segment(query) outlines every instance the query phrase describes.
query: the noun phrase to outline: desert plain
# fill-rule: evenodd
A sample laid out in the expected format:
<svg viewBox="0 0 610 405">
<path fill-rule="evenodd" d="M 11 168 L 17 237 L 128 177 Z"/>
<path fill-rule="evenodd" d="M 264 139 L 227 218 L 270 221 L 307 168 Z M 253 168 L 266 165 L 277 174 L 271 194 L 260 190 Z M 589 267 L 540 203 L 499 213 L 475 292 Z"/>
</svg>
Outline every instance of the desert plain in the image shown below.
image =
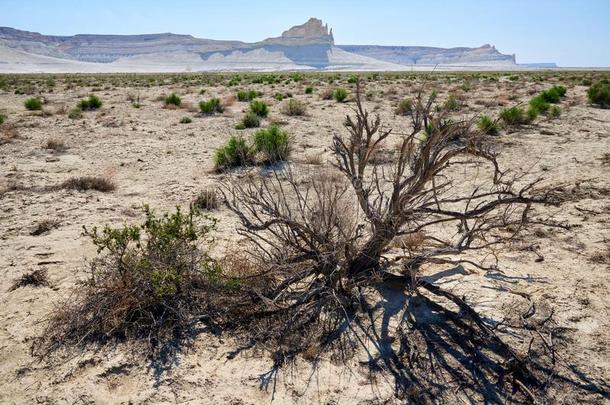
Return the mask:
<svg viewBox="0 0 610 405">
<path fill-rule="evenodd" d="M 160 212 L 187 207 L 204 191 L 214 191 L 233 173 L 214 170 L 214 152 L 233 135 L 250 136 L 260 128 L 236 129 L 250 104 L 236 99 L 237 91 L 255 90 L 270 108 L 260 127 L 276 123 L 288 132 L 293 146 L 288 164 L 301 171 L 327 167 L 332 170 L 332 136 L 345 133 L 345 116 L 354 114 L 355 80 L 351 73 L 192 74 L 0 75 L 0 113 L 6 117 L 0 128 L 0 403 L 88 404 L 93 403 L 229 403 L 233 404 L 286 403 L 352 404 L 403 403 L 407 399 L 395 397 L 396 381 L 387 370 L 370 371 L 364 352 L 342 362 L 323 352 L 314 362 L 304 356 L 272 372 L 272 362 L 261 347 L 233 353 L 238 344 L 230 334 L 200 333 L 168 364 L 159 365 L 123 342 L 90 345 L 44 359 L 32 354 L 32 343 L 40 336 L 51 313 L 67 299 L 97 253 L 82 227 L 141 223 L 143 203 Z M 438 109 L 448 108 L 450 117 L 475 120 L 483 114 L 496 119 L 502 109 L 527 104 L 532 97 L 556 85 L 566 86 L 567 92 L 559 103 L 559 116 L 541 115 L 526 125 L 504 126 L 489 139 L 503 169 L 542 178 L 540 186 L 555 189 L 553 202 L 533 207 L 536 216 L 548 218 L 564 226 L 533 225 L 528 233 L 497 253 L 497 268 L 485 270 L 466 264 L 450 271 L 441 264 L 425 268 L 419 276 L 467 300 L 491 325 L 513 315 L 527 296 L 551 316 L 556 333 L 551 338 L 557 355 L 555 379 L 545 396 L 547 403 L 607 403 L 610 374 L 610 110 L 589 104 L 586 93 L 590 82 L 609 77 L 606 71 L 534 71 L 524 72 L 410 73 L 357 73 L 363 87 L 363 105 L 394 132 L 383 146 L 389 150 L 409 128 L 410 120 L 396 111 L 402 99 L 415 97 L 416 91 L 437 92 Z M 207 212 L 218 220 L 209 254 L 218 259 L 243 247 L 238 218 L 222 204 L 220 193 L 219 203 Z M 479 396 L 460 392 L 459 382 L 448 380 L 437 402 L 510 402 L 511 393 Z M 100 177 L 115 185 L 111 191 L 65 189 L 57 186 L 80 176 Z M 103 103 L 99 109 L 68 116 L 79 101 L 94 93 Z M 206 117 L 199 112 L 198 102 L 218 97 L 225 108 L 223 112 Z M 22 277 L 37 270 L 46 272 L 43 285 L 18 284 Z M 285 105 L 296 98 L 306 107 L 303 115 L 286 115 Z M 257 166 L 239 170 L 238 175 L 269 176 L 269 167 Z M 455 168 L 458 178 L 478 177 L 478 168 L 467 165 Z M 42 110 L 28 111 L 23 103 L 32 96 L 43 100 Z M 348 91 L 347 99 L 340 103 L 327 95 L 339 87 Z M 181 97 L 180 107 L 163 102 L 170 93 Z M 390 295 L 384 311 L 396 309 Z M 527 341 L 514 344 L 527 347 Z"/>
</svg>

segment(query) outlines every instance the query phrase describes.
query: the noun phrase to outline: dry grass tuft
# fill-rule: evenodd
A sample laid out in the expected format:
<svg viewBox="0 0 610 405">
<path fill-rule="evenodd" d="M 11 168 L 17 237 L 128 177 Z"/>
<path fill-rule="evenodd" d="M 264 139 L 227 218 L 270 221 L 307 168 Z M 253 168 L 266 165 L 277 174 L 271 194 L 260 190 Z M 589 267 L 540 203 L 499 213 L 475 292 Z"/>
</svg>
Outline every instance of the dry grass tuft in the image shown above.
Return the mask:
<svg viewBox="0 0 610 405">
<path fill-rule="evenodd" d="M 201 191 L 195 199 L 193 203 L 194 206 L 202 210 L 212 210 L 218 208 L 219 202 L 218 193 L 215 188 L 206 188 L 205 190 Z"/>
<path fill-rule="evenodd" d="M 52 150 L 56 152 L 63 152 L 67 150 L 67 148 L 63 140 L 58 139 L 54 138 L 49 138 L 44 145 L 44 148 L 47 149 Z"/>
<path fill-rule="evenodd" d="M 30 235 L 33 236 L 38 236 L 50 231 L 53 229 L 57 228 L 60 224 L 58 220 L 52 219 L 46 219 L 39 223 L 30 231 Z"/>
<path fill-rule="evenodd" d="M 109 179 L 104 177 L 84 176 L 82 177 L 74 177 L 67 180 L 60 184 L 57 188 L 64 189 L 68 189 L 82 191 L 90 190 L 94 190 L 98 191 L 105 192 L 113 191 L 116 187 L 114 183 Z"/>
</svg>

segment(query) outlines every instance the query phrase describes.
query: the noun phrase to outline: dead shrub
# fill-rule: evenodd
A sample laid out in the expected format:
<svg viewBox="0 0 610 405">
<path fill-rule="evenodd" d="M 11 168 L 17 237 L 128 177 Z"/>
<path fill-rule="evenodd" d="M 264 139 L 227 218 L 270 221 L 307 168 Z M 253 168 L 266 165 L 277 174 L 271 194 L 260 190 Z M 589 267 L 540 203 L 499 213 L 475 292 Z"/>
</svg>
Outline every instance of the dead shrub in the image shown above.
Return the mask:
<svg viewBox="0 0 610 405">
<path fill-rule="evenodd" d="M 48 273 L 47 269 L 38 269 L 25 273 L 21 277 L 14 281 L 12 285 L 9 289 L 9 291 L 13 291 L 19 288 L 30 286 L 35 287 L 50 286 L 50 283 L 48 279 Z"/>
<path fill-rule="evenodd" d="M 334 89 L 330 88 L 326 88 L 326 89 L 319 93 L 322 100 L 332 100 L 334 96 Z"/>
<path fill-rule="evenodd" d="M 221 101 L 221 106 L 224 107 L 228 107 L 232 106 L 236 103 L 237 99 L 235 95 L 228 95 L 230 96 L 223 97 Z"/>
<path fill-rule="evenodd" d="M 17 130 L 15 126 L 11 125 L 5 125 L 0 128 L 0 145 L 2 145 L 10 143 L 14 141 L 15 140 L 20 138 L 19 132 Z"/>
<path fill-rule="evenodd" d="M 469 118 L 447 121 L 447 112 L 435 105 L 435 96 L 425 97 L 421 92 L 414 98 L 409 130 L 399 134 L 400 145 L 388 168 L 375 166 L 374 154 L 393 132 L 364 108 L 360 83 L 356 84 L 355 115 L 345 119 L 346 134 L 334 136 L 331 150 L 335 159 L 333 170 L 300 170 L 296 174 L 289 165 L 281 172 L 273 171 L 262 178 L 228 175 L 222 188 L 227 206 L 241 222 L 238 232 L 247 238 L 243 248 L 271 282 L 262 288 L 252 289 L 246 284 L 240 286 L 241 297 L 253 297 L 247 305 L 228 306 L 230 323 L 250 343 L 270 350 L 275 370 L 299 356 L 316 357 L 318 353 L 328 353 L 344 359 L 354 354 L 356 348 L 385 347 L 367 355 L 376 359 L 373 367 L 387 366 L 395 379 L 396 395 L 404 399 L 405 391 L 416 385 L 427 402 L 434 402 L 437 379 L 460 377 L 460 388 L 488 399 L 507 391 L 502 387 L 509 373 L 514 382 L 515 402 L 531 400 L 534 393 L 543 397 L 554 355 L 539 349 L 545 324 L 511 325 L 511 335 L 519 335 L 519 341 L 537 340 L 538 345 L 523 349 L 513 346 L 462 297 L 421 277 L 421 271 L 432 265 L 447 265 L 449 269 L 466 263 L 485 270 L 490 267 L 470 259 L 469 253 L 493 254 L 529 225 L 530 207 L 547 202 L 547 196 L 537 188 L 539 180 L 516 182 L 520 175 L 501 171 L 495 154 Z M 477 161 L 487 180 L 485 189 L 465 179 L 453 180 L 453 162 Z M 489 396 L 481 384 L 491 381 L 501 381 Z M 393 323 L 388 311 L 397 315 L 395 329 L 387 325 Z M 404 254 L 392 249 L 398 243 Z M 361 339 L 372 339 L 374 344 L 364 343 Z"/>
</svg>

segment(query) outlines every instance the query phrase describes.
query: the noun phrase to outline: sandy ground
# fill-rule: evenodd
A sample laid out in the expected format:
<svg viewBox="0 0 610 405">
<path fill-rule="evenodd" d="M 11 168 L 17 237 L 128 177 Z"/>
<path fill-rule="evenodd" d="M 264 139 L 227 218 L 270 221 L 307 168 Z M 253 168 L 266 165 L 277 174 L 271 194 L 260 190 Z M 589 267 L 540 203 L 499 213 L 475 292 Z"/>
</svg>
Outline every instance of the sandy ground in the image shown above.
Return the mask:
<svg viewBox="0 0 610 405">
<path fill-rule="evenodd" d="M 81 234 L 83 225 L 120 224 L 141 219 L 140 205 L 147 202 L 159 211 L 187 205 L 201 190 L 218 182 L 219 175 L 211 173 L 213 151 L 233 133 L 248 104 L 236 102 L 221 116 L 203 118 L 188 109 L 165 109 L 158 96 L 175 92 L 191 105 L 213 96 L 228 97 L 237 89 L 211 85 L 201 97 L 200 86 L 177 85 L 143 88 L 109 86 L 65 88 L 59 79 L 53 93 L 44 92 L 46 114 L 25 111 L 23 101 L 28 97 L 4 90 L 0 97 L 0 112 L 8 116 L 7 122 L 19 136 L 0 146 L 0 186 L 21 185 L 35 189 L 3 191 L 0 195 L 0 335 L 0 403 L 235 403 L 318 403 L 339 404 L 392 402 L 392 380 L 386 377 L 371 383 L 366 369 L 358 366 L 357 359 L 350 366 L 323 361 L 315 371 L 304 360 L 280 372 L 273 384 L 261 390 L 261 378 L 272 366 L 267 357 L 251 352 L 228 361 L 227 353 L 234 349 L 230 341 L 203 334 L 179 358 L 179 365 L 161 372 L 119 347 L 83 353 L 52 365 L 35 360 L 30 354 L 31 340 L 40 333 L 45 317 L 68 293 L 95 252 L 91 242 Z M 575 225 L 569 230 L 540 228 L 534 241 L 535 250 L 511 251 L 501 257 L 500 267 L 504 274 L 476 271 L 446 275 L 426 274 L 434 281 L 465 295 L 483 313 L 502 313 L 503 297 L 495 287 L 502 286 L 531 294 L 535 300 L 545 301 L 555 309 L 555 318 L 570 342 L 561 350 L 562 359 L 581 373 L 580 387 L 554 393 L 556 402 L 604 402 L 604 398 L 594 391 L 610 382 L 610 253 L 610 111 L 587 106 L 584 86 L 567 84 L 568 96 L 561 104 L 563 115 L 557 119 L 539 118 L 535 125 L 496 138 L 502 164 L 513 169 L 527 169 L 546 178 L 549 184 L 561 184 L 573 198 L 560 207 L 539 207 L 537 212 Z M 342 120 L 354 105 L 319 99 L 325 85 L 317 85 L 314 95 L 304 95 L 304 83 L 293 83 L 274 86 L 254 85 L 243 87 L 261 90 L 272 107 L 268 121 L 282 121 L 295 140 L 295 161 L 318 155 L 327 161 L 332 134 L 343 131 Z M 563 80 L 554 77 L 541 82 L 509 81 L 472 83 L 468 91 L 459 90 L 459 76 L 435 82 L 442 100 L 450 90 L 464 95 L 466 114 L 496 113 L 502 106 L 525 102 L 534 94 Z M 407 128 L 407 121 L 393 114 L 397 101 L 413 93 L 413 82 L 387 80 L 370 83 L 366 90 L 375 93 L 366 106 L 380 113 L 385 123 L 399 131 Z M 65 191 L 44 191 L 44 187 L 81 175 L 112 176 L 118 187 L 112 193 Z M 270 97 L 277 91 L 290 91 L 309 105 L 306 117 L 288 117 L 280 113 L 281 103 Z M 212 213 L 221 220 L 215 249 L 218 255 L 234 242 L 236 219 L 224 208 Z M 101 111 L 84 113 L 84 119 L 70 120 L 65 112 L 93 90 L 105 101 Z M 47 268 L 51 287 L 22 287 L 9 292 L 12 282 L 28 270 Z M 57 220 L 57 228 L 38 236 L 29 234 L 42 220 Z M 61 153 L 42 148 L 50 138 L 63 141 L 67 149 Z M 127 99 L 129 94 L 140 96 L 142 107 L 136 110 Z M 192 124 L 178 124 L 183 116 L 193 117 Z"/>
</svg>

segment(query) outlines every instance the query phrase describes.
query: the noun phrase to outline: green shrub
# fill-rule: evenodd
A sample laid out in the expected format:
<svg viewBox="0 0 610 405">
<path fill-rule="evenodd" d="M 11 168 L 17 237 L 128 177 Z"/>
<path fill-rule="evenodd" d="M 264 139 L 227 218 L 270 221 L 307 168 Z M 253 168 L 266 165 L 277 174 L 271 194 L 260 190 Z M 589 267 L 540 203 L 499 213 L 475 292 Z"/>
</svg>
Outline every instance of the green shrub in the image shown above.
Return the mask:
<svg viewBox="0 0 610 405">
<path fill-rule="evenodd" d="M 187 116 L 183 117 L 182 117 L 180 121 L 181 124 L 187 124 L 192 123 L 192 119 L 189 117 L 185 117 Z"/>
<path fill-rule="evenodd" d="M 602 80 L 597 82 L 590 87 L 587 92 L 588 98 L 591 103 L 597 105 L 601 106 L 603 108 L 610 108 L 610 81 L 606 80 Z"/>
<path fill-rule="evenodd" d="M 398 105 L 396 112 L 397 115 L 401 115 L 403 116 L 410 115 L 412 111 L 413 104 L 411 99 L 403 99 Z"/>
<path fill-rule="evenodd" d="M 347 80 L 348 83 L 353 84 L 357 83 L 359 78 L 358 77 L 357 75 L 351 75 Z"/>
<path fill-rule="evenodd" d="M 236 136 L 231 136 L 227 143 L 216 150 L 213 157 L 215 166 L 217 170 L 240 166 L 244 166 L 250 164 L 254 161 L 253 156 L 253 151 L 244 138 Z"/>
<path fill-rule="evenodd" d="M 306 112 L 306 107 L 304 103 L 298 100 L 294 99 L 290 99 L 288 102 L 283 105 L 282 110 L 283 113 L 290 116 L 303 116 Z"/>
<path fill-rule="evenodd" d="M 560 91 L 555 87 L 541 93 L 539 97 L 540 97 L 545 101 L 549 103 L 557 103 L 559 102 L 561 98 Z"/>
<path fill-rule="evenodd" d="M 259 100 L 255 100 L 250 103 L 250 111 L 258 116 L 263 118 L 267 116 L 269 111 L 268 106 L 265 102 Z"/>
<path fill-rule="evenodd" d="M 293 94 L 289 92 L 284 93 L 278 92 L 273 95 L 274 99 L 281 101 L 287 98 L 292 98 L 293 96 Z"/>
<path fill-rule="evenodd" d="M 537 109 L 530 106 L 526 112 L 526 122 L 531 122 L 535 120 L 538 116 L 539 115 L 539 111 Z"/>
<path fill-rule="evenodd" d="M 560 107 L 555 105 L 552 105 L 549 112 L 551 116 L 551 117 L 556 118 L 560 117 L 562 112 Z"/>
<path fill-rule="evenodd" d="M 498 134 L 499 133 L 499 129 L 497 123 L 487 115 L 482 115 L 484 116 L 481 116 L 477 125 L 480 131 L 481 130 L 485 134 L 494 136 Z"/>
<path fill-rule="evenodd" d="M 588 78 L 584 78 L 582 81 L 582 85 L 585 86 L 591 86 L 592 84 L 592 79 Z"/>
<path fill-rule="evenodd" d="M 102 106 L 102 102 L 100 98 L 94 95 L 90 95 L 87 99 L 83 99 L 77 104 L 77 108 L 78 108 L 82 111 L 96 110 L 100 108 Z"/>
<path fill-rule="evenodd" d="M 524 124 L 528 122 L 525 111 L 521 108 L 516 106 L 509 108 L 503 109 L 500 113 L 500 118 L 506 125 L 510 126 L 514 126 Z"/>
<path fill-rule="evenodd" d="M 177 343 L 191 334 L 194 319 L 208 310 L 210 291 L 221 287 L 222 275 L 220 267 L 208 254 L 203 243 L 208 243 L 216 222 L 211 218 L 203 215 L 194 207 L 184 214 L 178 207 L 175 212 L 157 216 L 149 207 L 144 206 L 146 218 L 142 223 L 114 228 L 107 226 L 100 230 L 96 227 L 90 229 L 84 228 L 84 235 L 89 237 L 97 249 L 98 256 L 91 261 L 87 279 L 77 284 L 74 293 L 52 314 L 43 337 L 44 351 L 66 344 L 77 346 L 82 344 L 135 339 L 141 341 L 150 353 L 165 353 L 175 349 Z"/>
<path fill-rule="evenodd" d="M 237 97 L 238 101 L 243 102 L 248 102 L 260 96 L 259 92 L 252 90 L 248 90 L 250 91 L 240 91 L 237 93 Z"/>
<path fill-rule="evenodd" d="M 529 103 L 530 107 L 540 113 L 545 113 L 549 110 L 550 106 L 549 101 L 548 103 L 543 95 L 539 95 L 531 99 Z"/>
<path fill-rule="evenodd" d="M 217 113 L 221 113 L 225 110 L 218 98 L 214 98 L 208 101 L 203 101 L 199 103 L 200 110 L 202 114 L 207 115 L 211 115 Z"/>
<path fill-rule="evenodd" d="M 305 94 L 312 94 L 313 92 L 313 87 L 309 86 L 310 87 L 306 87 L 305 90 Z"/>
<path fill-rule="evenodd" d="M 260 121 L 261 121 L 259 116 L 252 112 L 249 112 L 245 114 L 240 123 L 236 126 L 236 129 L 255 128 L 260 127 Z"/>
<path fill-rule="evenodd" d="M 7 117 L 3 114 L 0 114 L 0 125 L 1 125 L 5 122 L 6 118 Z"/>
<path fill-rule="evenodd" d="M 261 153 L 265 156 L 265 160 L 271 162 L 286 161 L 290 153 L 290 140 L 287 132 L 283 130 L 277 125 L 270 125 L 267 129 L 263 129 L 256 132 L 254 136 L 254 144 L 256 152 Z"/>
<path fill-rule="evenodd" d="M 41 99 L 37 97 L 27 99 L 24 103 L 24 105 L 26 109 L 31 111 L 36 110 L 41 110 L 42 108 L 43 103 Z"/>
<path fill-rule="evenodd" d="M 180 106 L 182 101 L 180 97 L 174 93 L 173 93 L 166 97 L 164 101 L 165 105 L 174 105 L 178 107 Z"/>
<path fill-rule="evenodd" d="M 450 94 L 446 101 L 444 102 L 443 107 L 446 111 L 457 111 L 461 109 L 461 104 L 460 102 L 455 95 L 451 94 Z"/>
<path fill-rule="evenodd" d="M 342 88 L 337 88 L 333 93 L 333 98 L 338 102 L 344 102 L 346 99 L 348 95 L 348 91 Z"/>
<path fill-rule="evenodd" d="M 82 116 L 82 112 L 80 108 L 76 107 L 69 111 L 68 116 L 71 119 L 80 119 Z"/>
</svg>

